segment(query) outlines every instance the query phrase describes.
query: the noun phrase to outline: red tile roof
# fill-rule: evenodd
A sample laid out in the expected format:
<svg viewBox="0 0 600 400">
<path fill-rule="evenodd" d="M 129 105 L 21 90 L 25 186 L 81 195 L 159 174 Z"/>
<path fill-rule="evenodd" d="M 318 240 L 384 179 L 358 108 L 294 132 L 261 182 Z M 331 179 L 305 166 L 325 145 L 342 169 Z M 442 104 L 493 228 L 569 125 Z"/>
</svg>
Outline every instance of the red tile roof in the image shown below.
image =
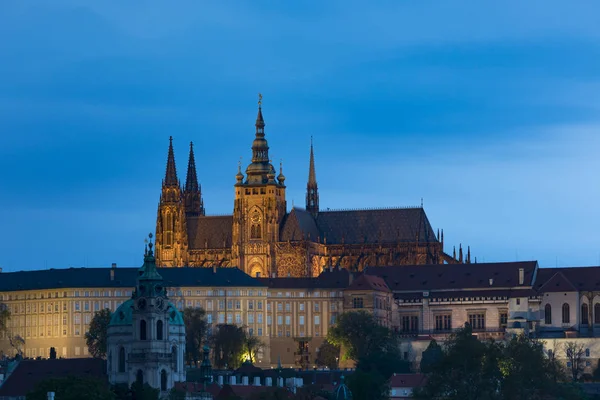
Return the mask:
<svg viewBox="0 0 600 400">
<path fill-rule="evenodd" d="M 385 281 L 381 277 L 374 275 L 368 275 L 362 274 L 356 279 L 351 283 L 347 290 L 372 290 L 376 291 L 391 292 Z"/>
</svg>

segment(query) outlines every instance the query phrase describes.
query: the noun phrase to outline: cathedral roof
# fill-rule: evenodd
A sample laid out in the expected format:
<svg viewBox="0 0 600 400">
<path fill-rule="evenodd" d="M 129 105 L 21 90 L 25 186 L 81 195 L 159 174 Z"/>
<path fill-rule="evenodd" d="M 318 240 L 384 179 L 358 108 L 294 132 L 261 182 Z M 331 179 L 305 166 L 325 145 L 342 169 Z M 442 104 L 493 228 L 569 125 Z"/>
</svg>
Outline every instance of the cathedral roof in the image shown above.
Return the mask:
<svg viewBox="0 0 600 400">
<path fill-rule="evenodd" d="M 187 224 L 188 232 L 189 249 L 220 248 L 230 247 L 232 243 L 232 237 L 233 215 L 226 215 L 224 216 L 196 216 L 188 217 Z"/>
<path fill-rule="evenodd" d="M 418 238 L 419 242 L 437 242 L 436 236 L 430 224 L 423 208 L 370 209 L 364 210 L 320 211 L 314 219 L 309 212 L 295 207 L 284 222 L 281 232 L 281 241 L 303 240 L 309 237 L 313 241 L 320 241 L 329 244 L 351 244 L 413 242 Z"/>
</svg>

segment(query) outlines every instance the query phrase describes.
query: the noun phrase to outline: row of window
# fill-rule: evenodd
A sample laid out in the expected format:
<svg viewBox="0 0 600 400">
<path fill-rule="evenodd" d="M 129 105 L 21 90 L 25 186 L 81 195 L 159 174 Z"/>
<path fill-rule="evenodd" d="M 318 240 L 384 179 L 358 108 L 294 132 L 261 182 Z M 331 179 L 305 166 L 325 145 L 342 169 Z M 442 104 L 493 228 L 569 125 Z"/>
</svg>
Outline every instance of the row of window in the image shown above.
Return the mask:
<svg viewBox="0 0 600 400">
<path fill-rule="evenodd" d="M 590 320 L 590 311 L 589 307 L 587 303 L 583 303 L 581 306 L 581 324 L 588 325 Z M 564 303 L 562 306 L 562 324 L 569 324 L 571 320 L 570 315 L 570 307 L 568 303 Z M 545 324 L 550 325 L 552 324 L 552 308 L 550 304 L 546 304 L 544 310 L 545 314 L 544 319 Z M 600 324 L 600 303 L 596 303 L 594 306 L 594 314 L 593 316 L 594 324 Z"/>
<path fill-rule="evenodd" d="M 412 333 L 420 331 L 419 321 L 419 317 L 416 315 L 402 315 L 400 322 L 400 332 Z M 434 330 L 442 332 L 452 330 L 452 318 L 451 314 L 436 314 L 434 317 Z M 478 312 L 476 313 L 469 313 L 468 316 L 467 321 L 473 330 L 482 330 L 486 329 L 486 320 L 484 312 Z M 504 329 L 507 325 L 508 317 L 508 312 L 499 312 L 499 326 Z"/>
</svg>

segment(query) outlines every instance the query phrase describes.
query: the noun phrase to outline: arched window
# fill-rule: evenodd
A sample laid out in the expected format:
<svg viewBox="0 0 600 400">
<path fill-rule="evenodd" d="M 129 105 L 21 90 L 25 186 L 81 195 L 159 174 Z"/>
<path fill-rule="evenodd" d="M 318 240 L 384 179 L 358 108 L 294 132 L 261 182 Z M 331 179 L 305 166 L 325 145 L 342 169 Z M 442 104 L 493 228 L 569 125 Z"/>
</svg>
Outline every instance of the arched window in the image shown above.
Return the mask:
<svg viewBox="0 0 600 400">
<path fill-rule="evenodd" d="M 584 325 L 588 325 L 589 323 L 589 309 L 588 304 L 584 303 L 581 306 L 581 323 Z"/>
<path fill-rule="evenodd" d="M 174 346 L 172 348 L 172 355 L 174 366 L 174 372 L 177 372 L 178 370 L 178 361 L 177 348 L 178 347 Z"/>
<path fill-rule="evenodd" d="M 118 364 L 118 372 L 120 373 L 124 373 L 125 371 L 125 362 L 126 364 L 125 355 L 125 349 L 126 348 L 122 347 L 119 349 Z"/>
<path fill-rule="evenodd" d="M 165 370 L 163 369 L 161 372 L 161 391 L 166 391 L 167 389 L 167 374 Z"/>
<path fill-rule="evenodd" d="M 261 238 L 261 225 L 259 224 L 257 225 L 256 226 L 256 238 Z"/>
<path fill-rule="evenodd" d="M 251 239 L 260 239 L 261 237 L 261 225 L 259 224 L 254 224 L 251 226 L 250 235 Z"/>
<path fill-rule="evenodd" d="M 156 329 L 156 336 L 157 340 L 163 340 L 163 324 L 162 320 L 158 320 L 157 322 Z"/>
<path fill-rule="evenodd" d="M 147 325 L 145 320 L 141 320 L 140 323 L 140 340 L 147 340 Z"/>
<path fill-rule="evenodd" d="M 545 309 L 545 324 L 550 325 L 552 324 L 552 311 L 551 306 L 550 304 L 546 304 Z"/>
<path fill-rule="evenodd" d="M 594 306 L 594 323 L 596 324 L 600 324 L 600 303 L 596 303 Z"/>
<path fill-rule="evenodd" d="M 144 375 L 142 370 L 140 368 L 137 372 L 136 377 L 136 382 L 141 385 L 143 385 L 144 381 Z"/>
<path fill-rule="evenodd" d="M 570 323 L 570 308 L 568 304 L 566 303 L 564 303 L 562 307 L 562 322 L 563 324 L 567 324 Z"/>
</svg>

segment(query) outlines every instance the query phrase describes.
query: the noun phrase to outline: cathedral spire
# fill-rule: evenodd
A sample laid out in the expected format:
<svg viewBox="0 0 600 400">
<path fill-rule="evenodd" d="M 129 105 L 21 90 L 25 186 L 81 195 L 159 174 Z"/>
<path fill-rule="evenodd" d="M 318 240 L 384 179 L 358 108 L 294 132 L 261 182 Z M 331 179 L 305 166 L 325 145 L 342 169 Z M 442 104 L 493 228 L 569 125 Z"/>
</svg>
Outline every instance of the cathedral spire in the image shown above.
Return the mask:
<svg viewBox="0 0 600 400">
<path fill-rule="evenodd" d="M 255 123 L 256 129 L 256 137 L 258 138 L 260 137 L 264 137 L 264 130 L 265 124 L 262 113 L 262 94 L 259 93 L 258 110 L 257 118 Z"/>
<path fill-rule="evenodd" d="M 171 135 L 169 139 L 170 140 L 166 170 L 165 178 L 163 182 L 163 186 L 179 186 L 179 182 L 177 177 L 175 161 L 173 147 L 173 139 Z"/>
<path fill-rule="evenodd" d="M 200 215 L 205 215 L 205 211 L 203 205 L 203 201 L 201 195 L 201 188 L 198 183 L 194 152 L 193 149 L 193 142 L 190 142 L 190 149 L 186 182 L 184 190 L 185 210 L 187 214 Z"/>
<path fill-rule="evenodd" d="M 319 211 L 319 202 L 318 187 L 316 177 L 314 158 L 313 143 L 312 136 L 311 138 L 310 154 L 309 169 L 309 173 L 307 186 L 306 203 L 306 210 L 308 211 L 316 217 Z"/>
</svg>

